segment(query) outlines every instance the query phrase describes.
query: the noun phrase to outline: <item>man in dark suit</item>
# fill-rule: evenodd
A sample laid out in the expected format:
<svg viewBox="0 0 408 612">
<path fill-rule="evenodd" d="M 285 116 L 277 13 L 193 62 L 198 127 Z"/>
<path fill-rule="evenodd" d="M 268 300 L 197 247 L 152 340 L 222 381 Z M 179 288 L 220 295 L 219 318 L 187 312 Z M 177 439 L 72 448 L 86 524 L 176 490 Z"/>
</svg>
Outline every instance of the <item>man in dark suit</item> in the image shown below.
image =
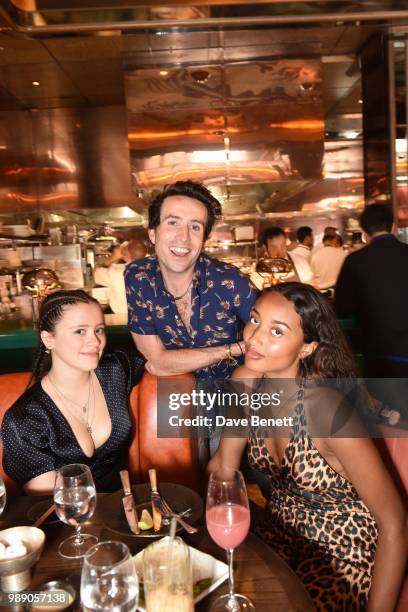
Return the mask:
<svg viewBox="0 0 408 612">
<path fill-rule="evenodd" d="M 345 260 L 340 272 L 336 288 L 336 308 L 340 317 L 354 315 L 361 329 L 364 355 L 366 367 L 366 376 L 374 378 L 408 378 L 408 246 L 400 241 L 392 234 L 393 218 L 391 206 L 385 204 L 373 204 L 364 209 L 359 223 L 369 239 L 369 245 L 349 255 Z M 405 396 L 404 405 L 408 402 Z"/>
</svg>

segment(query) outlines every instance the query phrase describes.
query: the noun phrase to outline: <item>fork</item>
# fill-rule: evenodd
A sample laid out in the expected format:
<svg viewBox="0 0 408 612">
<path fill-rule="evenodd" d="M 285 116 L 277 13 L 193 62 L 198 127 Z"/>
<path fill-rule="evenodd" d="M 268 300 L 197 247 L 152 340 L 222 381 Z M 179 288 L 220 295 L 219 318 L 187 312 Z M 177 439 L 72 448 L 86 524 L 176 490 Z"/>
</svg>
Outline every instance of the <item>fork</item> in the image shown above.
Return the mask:
<svg viewBox="0 0 408 612">
<path fill-rule="evenodd" d="M 178 513 L 180 517 L 184 518 L 188 518 L 192 513 L 192 509 L 191 508 L 187 508 L 187 509 L 182 511 Z M 165 521 L 168 516 L 167 512 L 164 511 L 164 508 L 162 508 L 163 518 Z M 171 507 L 168 505 L 167 503 L 167 507 Z"/>
<path fill-rule="evenodd" d="M 183 520 L 179 514 L 175 513 L 166 500 L 161 496 L 161 504 L 162 512 L 166 515 L 173 517 L 174 516 L 180 524 L 189 534 L 193 534 L 198 532 L 198 529 L 192 526 Z"/>
</svg>

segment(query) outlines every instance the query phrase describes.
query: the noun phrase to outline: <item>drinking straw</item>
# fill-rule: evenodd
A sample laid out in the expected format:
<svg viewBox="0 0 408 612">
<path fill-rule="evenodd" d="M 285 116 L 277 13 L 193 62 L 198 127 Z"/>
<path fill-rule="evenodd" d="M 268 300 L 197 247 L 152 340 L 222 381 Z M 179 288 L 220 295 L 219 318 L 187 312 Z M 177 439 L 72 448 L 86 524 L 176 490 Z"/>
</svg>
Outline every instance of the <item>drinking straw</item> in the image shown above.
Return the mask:
<svg viewBox="0 0 408 612">
<path fill-rule="evenodd" d="M 167 589 L 170 590 L 170 586 L 172 581 L 172 570 L 173 548 L 177 525 L 177 519 L 174 515 L 171 519 L 168 544 L 167 551 Z"/>
<path fill-rule="evenodd" d="M 169 536 L 169 549 L 173 544 L 176 532 L 177 524 L 177 518 L 176 516 L 172 516 L 170 525 Z"/>
</svg>

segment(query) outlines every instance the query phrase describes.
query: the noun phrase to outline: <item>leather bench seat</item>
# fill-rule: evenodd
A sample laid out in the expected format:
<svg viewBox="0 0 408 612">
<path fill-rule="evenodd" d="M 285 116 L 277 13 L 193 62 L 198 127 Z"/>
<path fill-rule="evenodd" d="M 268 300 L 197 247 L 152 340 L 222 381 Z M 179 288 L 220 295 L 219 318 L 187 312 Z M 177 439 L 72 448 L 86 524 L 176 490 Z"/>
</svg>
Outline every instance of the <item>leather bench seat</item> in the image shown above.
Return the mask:
<svg viewBox="0 0 408 612">
<path fill-rule="evenodd" d="M 139 383 L 132 391 L 130 398 L 130 411 L 132 423 L 132 441 L 129 449 L 128 462 L 131 482 L 148 482 L 148 469 L 152 467 L 157 468 L 159 481 L 183 484 L 199 492 L 201 482 L 198 458 L 197 441 L 193 438 L 157 438 L 157 393 L 158 381 L 157 377 L 145 371 Z M 6 411 L 24 391 L 31 376 L 29 372 L 0 374 L 0 424 Z M 5 474 L 2 463 L 2 446 L 0 441 L 0 473 L 6 484 L 8 495 L 14 495 L 22 492 L 20 487 Z"/>
</svg>

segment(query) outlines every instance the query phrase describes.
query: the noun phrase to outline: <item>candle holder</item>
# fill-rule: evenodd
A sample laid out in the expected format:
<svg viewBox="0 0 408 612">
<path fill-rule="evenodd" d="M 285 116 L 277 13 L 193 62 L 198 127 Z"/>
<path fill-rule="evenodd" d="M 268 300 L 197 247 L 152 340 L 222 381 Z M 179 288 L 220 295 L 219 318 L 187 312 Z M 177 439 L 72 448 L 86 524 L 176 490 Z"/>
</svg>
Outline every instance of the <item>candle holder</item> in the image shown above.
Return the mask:
<svg viewBox="0 0 408 612">
<path fill-rule="evenodd" d="M 256 268 L 256 272 L 264 279 L 263 284 L 263 288 L 275 285 L 280 282 L 284 282 L 285 277 L 293 271 L 293 266 L 290 260 L 279 257 L 266 257 L 260 259 L 257 263 Z"/>
<path fill-rule="evenodd" d="M 50 292 L 60 288 L 59 279 L 54 271 L 46 268 L 37 268 L 25 273 L 22 280 L 22 285 L 30 294 L 32 298 L 32 314 L 34 323 L 39 321 L 39 308 L 42 301 Z"/>
</svg>

